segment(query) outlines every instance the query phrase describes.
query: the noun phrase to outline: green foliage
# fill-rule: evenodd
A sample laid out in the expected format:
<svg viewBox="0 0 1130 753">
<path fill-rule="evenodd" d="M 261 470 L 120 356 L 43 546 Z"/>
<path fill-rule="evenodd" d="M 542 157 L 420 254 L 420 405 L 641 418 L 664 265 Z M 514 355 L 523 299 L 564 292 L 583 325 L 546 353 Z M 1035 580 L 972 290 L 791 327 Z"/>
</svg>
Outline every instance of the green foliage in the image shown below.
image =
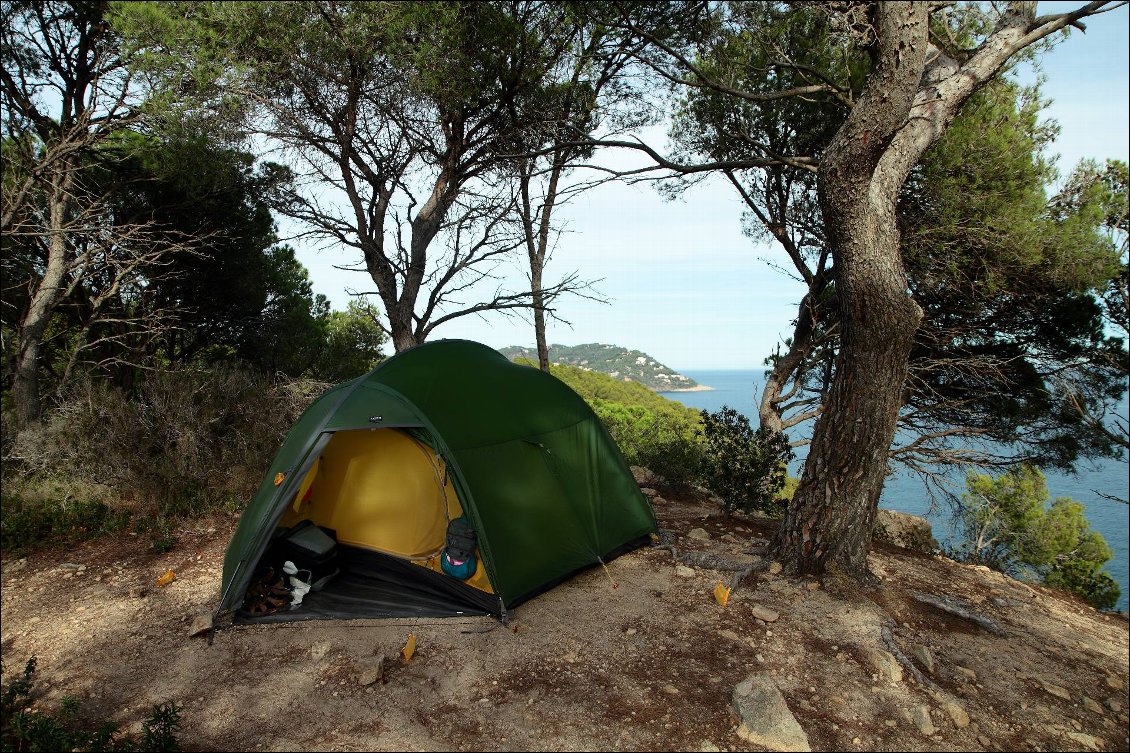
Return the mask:
<svg viewBox="0 0 1130 753">
<path fill-rule="evenodd" d="M 45 483 L 37 489 L 26 489 L 0 495 L 0 547 L 19 555 L 41 542 L 72 543 L 121 529 L 129 523 L 129 512 L 113 510 L 105 501 L 97 499 L 68 499 L 68 491 L 77 485 Z M 5 487 L 17 485 L 13 482 L 5 482 Z M 44 494 L 45 488 L 53 491 L 49 496 Z"/>
<path fill-rule="evenodd" d="M 724 512 L 759 510 L 772 513 L 779 512 L 789 490 L 785 465 L 793 454 L 784 434 L 751 429 L 747 419 L 729 406 L 715 413 L 696 411 L 659 395 L 636 382 L 619 380 L 602 373 L 572 366 L 552 365 L 550 371 L 585 399 L 605 425 L 630 464 L 650 468 L 676 487 L 686 487 L 696 483 L 703 484 L 722 498 Z M 518 358 L 517 362 L 537 367 L 531 362 Z"/>
<path fill-rule="evenodd" d="M 323 336 L 310 375 L 321 381 L 339 383 L 367 373 L 384 358 L 382 350 L 388 338 L 378 321 L 378 311 L 370 304 L 351 300 L 345 312 L 332 311 L 322 320 Z"/>
<path fill-rule="evenodd" d="M 605 425 L 629 464 L 647 467 L 664 477 L 673 486 L 688 486 L 697 479 L 702 450 L 699 417 L 695 411 L 655 393 L 638 382 L 619 380 L 602 373 L 565 365 L 551 365 L 551 374 L 565 383 L 586 401 Z M 518 358 L 516 362 L 536 368 L 536 363 Z"/>
<path fill-rule="evenodd" d="M 642 466 L 654 470 L 674 486 L 686 486 L 696 480 L 702 456 L 702 446 L 699 440 L 697 422 L 688 419 L 685 415 L 673 410 L 658 410 L 639 405 L 627 405 L 595 398 L 589 403 L 620 448 L 629 464 Z"/>
<path fill-rule="evenodd" d="M 967 475 L 967 490 L 958 506 L 957 519 L 961 542 L 953 552 L 955 558 L 981 563 L 1016 576 L 1037 576 L 1047 584 L 1067 589 L 1081 596 L 1098 608 L 1112 608 L 1121 594 L 1117 583 L 1100 568 L 1112 557 L 1112 552 L 1100 533 L 1091 531 L 1085 517 L 1083 505 L 1068 498 L 1059 498 L 1050 504 L 1044 475 L 1035 467 L 1024 465 L 997 478 L 975 473 Z"/>
<path fill-rule="evenodd" d="M 713 413 L 701 411 L 705 447 L 702 476 L 704 484 L 723 499 L 722 508 L 726 515 L 738 510 L 748 513 L 758 511 L 778 515 L 783 513 L 783 503 L 780 495 L 786 483 L 786 463 L 794 457 L 785 434 L 760 428 L 754 431 L 746 417 L 727 405 L 720 410 Z"/>
<path fill-rule="evenodd" d="M 7 463 L 5 470 L 27 488 L 55 480 L 64 485 L 98 484 L 110 491 L 116 508 L 133 511 L 136 523 L 152 530 L 156 549 L 174 546 L 169 520 L 223 506 L 249 498 L 260 481 L 260 475 L 293 422 L 325 385 L 319 383 L 272 381 L 252 370 L 220 365 L 210 371 L 160 371 L 149 374 L 134 395 L 104 383 L 82 382 L 46 417 L 42 425 L 20 433 L 14 454 L 19 462 Z M 55 529 L 31 515 L 28 505 L 15 505 L 11 519 L 29 521 L 14 529 L 25 543 Z M 43 514 L 56 517 L 69 506 L 49 501 Z M 4 536 L 9 537 L 9 504 L 5 498 Z M 120 513 L 104 513 L 110 520 Z"/>
<path fill-rule="evenodd" d="M 671 411 L 685 416 L 697 422 L 697 412 L 677 402 L 664 397 L 636 381 L 619 379 L 600 372 L 575 366 L 553 364 L 550 373 L 568 385 L 583 398 L 590 402 L 596 399 L 628 405 L 640 405 L 655 411 Z M 536 362 L 520 358 L 514 362 L 536 367 Z"/>
<path fill-rule="evenodd" d="M 0 739 L 0 747 L 4 751 L 155 751 L 165 752 L 180 751 L 177 735 L 181 728 L 180 714 L 181 708 L 175 701 L 153 706 L 150 715 L 142 724 L 142 738 L 137 740 L 118 734 L 118 725 L 105 720 L 92 729 L 84 728 L 78 724 L 78 701 L 71 697 L 63 698 L 58 713 L 52 714 L 29 710 L 33 679 L 38 659 L 34 656 L 28 660 L 20 677 L 13 681 L 4 689 L 2 697 Z"/>
</svg>

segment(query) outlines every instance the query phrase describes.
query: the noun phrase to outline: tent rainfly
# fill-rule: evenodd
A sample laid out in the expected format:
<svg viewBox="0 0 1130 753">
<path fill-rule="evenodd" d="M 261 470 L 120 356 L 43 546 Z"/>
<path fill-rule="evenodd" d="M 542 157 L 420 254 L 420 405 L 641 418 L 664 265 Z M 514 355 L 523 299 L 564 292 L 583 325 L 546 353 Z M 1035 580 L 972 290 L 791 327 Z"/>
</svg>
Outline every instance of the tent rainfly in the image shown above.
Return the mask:
<svg viewBox="0 0 1130 753">
<path fill-rule="evenodd" d="M 225 555 L 219 617 L 230 615 L 235 622 L 404 616 L 493 615 L 505 621 L 509 609 L 551 588 L 580 571 L 647 543 L 656 530 L 655 516 L 612 438 L 586 403 L 561 381 L 536 369 L 512 363 L 495 350 L 471 341 L 444 340 L 424 344 L 393 356 L 366 375 L 334 387 L 317 399 L 293 425 L 238 525 Z M 294 607 L 256 615 L 247 609 L 248 599 L 280 534 L 304 526 L 336 539 L 337 575 Z M 441 561 L 452 542 L 452 520 L 473 532 L 470 572 L 451 572 Z"/>
</svg>

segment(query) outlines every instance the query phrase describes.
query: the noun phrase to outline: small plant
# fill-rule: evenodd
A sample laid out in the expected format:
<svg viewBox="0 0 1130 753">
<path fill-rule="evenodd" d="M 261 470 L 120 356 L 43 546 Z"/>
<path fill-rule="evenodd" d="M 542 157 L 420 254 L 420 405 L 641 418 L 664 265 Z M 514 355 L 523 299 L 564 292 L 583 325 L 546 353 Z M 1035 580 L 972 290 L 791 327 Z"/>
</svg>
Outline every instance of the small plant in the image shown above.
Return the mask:
<svg viewBox="0 0 1130 753">
<path fill-rule="evenodd" d="M 174 532 L 171 522 L 163 518 L 153 524 L 151 532 L 151 547 L 154 552 L 162 554 L 172 550 L 178 542 L 178 539 Z"/>
<path fill-rule="evenodd" d="M 785 434 L 760 428 L 754 431 L 746 417 L 727 405 L 718 411 L 701 413 L 705 446 L 702 467 L 702 475 L 705 485 L 722 499 L 722 511 L 728 515 L 736 511 L 750 512 L 759 511 L 775 515 L 781 514 L 783 505 L 780 495 L 787 478 L 786 465 L 794 456 Z"/>
<path fill-rule="evenodd" d="M 150 716 L 143 723 L 142 750 L 166 752 L 179 751 L 179 743 L 176 736 L 181 728 L 180 715 L 181 707 L 173 701 L 168 703 L 153 706 Z"/>
<path fill-rule="evenodd" d="M 596 398 L 591 401 L 593 409 L 621 450 L 629 464 L 647 467 L 659 473 L 673 486 L 689 485 L 695 478 L 702 455 L 701 436 L 692 416 L 673 410 L 665 410 L 637 405 L 625 405 Z"/>
<path fill-rule="evenodd" d="M 49 714 L 29 709 L 33 676 L 36 670 L 37 659 L 34 655 L 27 662 L 21 676 L 4 688 L 0 706 L 0 747 L 5 751 L 66 751 L 73 750 L 96 751 L 179 751 L 179 744 L 176 735 L 180 730 L 180 706 L 173 702 L 153 706 L 151 714 L 142 724 L 142 737 L 140 741 L 118 735 L 118 726 L 105 720 L 92 730 L 79 728 L 78 723 L 79 700 L 69 696 L 62 700 L 57 714 Z"/>
</svg>

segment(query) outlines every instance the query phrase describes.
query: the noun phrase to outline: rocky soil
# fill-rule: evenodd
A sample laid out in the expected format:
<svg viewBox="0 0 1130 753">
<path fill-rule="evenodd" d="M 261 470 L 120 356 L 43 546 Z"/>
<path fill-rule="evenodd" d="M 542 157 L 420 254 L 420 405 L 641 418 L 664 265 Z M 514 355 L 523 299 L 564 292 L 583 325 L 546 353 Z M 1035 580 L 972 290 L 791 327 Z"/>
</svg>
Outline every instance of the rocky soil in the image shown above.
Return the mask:
<svg viewBox="0 0 1130 753">
<path fill-rule="evenodd" d="M 518 608 L 508 626 L 486 619 L 325 621 L 234 628 L 216 632 L 214 644 L 189 636 L 191 621 L 217 602 L 222 555 L 236 521 L 224 517 L 180 529 L 178 547 L 162 555 L 149 551 L 143 537 L 121 534 L 66 551 L 52 550 L 2 562 L 2 651 L 6 682 L 37 655 L 36 706 L 54 710 L 67 695 L 79 699 L 81 712 L 136 730 L 153 705 L 171 700 L 183 705 L 181 743 L 188 750 L 752 750 L 810 748 L 814 750 L 1127 750 L 1128 625 L 1125 617 L 1101 614 L 1070 596 L 942 558 L 878 543 L 869 563 L 880 581 L 873 587 L 831 577 L 821 581 L 790 578 L 758 558 L 774 523 L 740 516 L 727 520 L 705 502 L 656 500 L 656 511 L 670 546 L 639 550 L 577 577 Z M 735 572 L 707 567 L 760 567 L 735 588 L 723 607 L 712 592 Z M 418 640 L 416 654 L 405 664 L 399 653 L 410 633 Z M 170 568 L 176 579 L 162 588 L 155 581 Z"/>
</svg>

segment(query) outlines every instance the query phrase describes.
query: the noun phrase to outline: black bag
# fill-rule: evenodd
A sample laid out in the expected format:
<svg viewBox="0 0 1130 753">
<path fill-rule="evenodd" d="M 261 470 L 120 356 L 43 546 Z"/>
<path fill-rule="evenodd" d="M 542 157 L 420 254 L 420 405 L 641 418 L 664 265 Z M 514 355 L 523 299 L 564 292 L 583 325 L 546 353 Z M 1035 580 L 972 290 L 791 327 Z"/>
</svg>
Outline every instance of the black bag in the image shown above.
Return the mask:
<svg viewBox="0 0 1130 753">
<path fill-rule="evenodd" d="M 465 580 L 473 576 L 477 567 L 477 561 L 474 555 L 477 546 L 475 531 L 465 517 L 459 517 L 449 522 L 445 544 L 440 560 L 441 568 L 444 573 L 461 580 Z"/>
<path fill-rule="evenodd" d="M 464 516 L 451 520 L 447 530 L 445 551 L 453 560 L 460 561 L 470 559 L 474 553 L 477 545 L 475 530 Z"/>
<path fill-rule="evenodd" d="M 297 577 L 312 585 L 311 591 L 321 590 L 339 571 L 338 549 L 335 530 L 318 527 L 311 520 L 305 520 L 287 529 L 278 529 L 273 537 L 268 554 L 268 563 L 282 573 L 283 565 L 286 561 L 292 561 L 298 570 Z"/>
</svg>

